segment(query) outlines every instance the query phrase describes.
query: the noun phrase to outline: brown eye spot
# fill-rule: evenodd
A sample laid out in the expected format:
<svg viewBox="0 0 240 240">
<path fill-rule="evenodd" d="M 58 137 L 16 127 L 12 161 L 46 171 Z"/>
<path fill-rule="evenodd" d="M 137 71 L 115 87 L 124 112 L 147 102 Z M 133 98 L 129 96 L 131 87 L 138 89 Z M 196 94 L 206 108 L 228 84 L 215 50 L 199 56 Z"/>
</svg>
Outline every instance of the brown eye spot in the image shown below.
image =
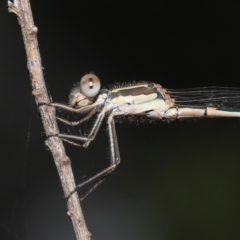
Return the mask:
<svg viewBox="0 0 240 240">
<path fill-rule="evenodd" d="M 80 90 L 83 95 L 90 98 L 93 97 L 95 97 L 99 92 L 101 85 L 99 78 L 96 75 L 92 74 L 87 74 L 83 76 L 80 81 Z"/>
</svg>

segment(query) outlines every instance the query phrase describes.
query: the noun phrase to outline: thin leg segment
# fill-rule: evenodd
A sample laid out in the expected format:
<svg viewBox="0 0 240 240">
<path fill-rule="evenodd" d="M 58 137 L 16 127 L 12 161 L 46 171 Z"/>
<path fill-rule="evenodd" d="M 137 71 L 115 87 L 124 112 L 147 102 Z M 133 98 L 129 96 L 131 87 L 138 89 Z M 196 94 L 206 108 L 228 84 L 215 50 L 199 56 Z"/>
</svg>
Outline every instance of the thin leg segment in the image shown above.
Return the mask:
<svg viewBox="0 0 240 240">
<path fill-rule="evenodd" d="M 93 110 L 84 117 L 82 118 L 78 121 L 69 121 L 65 119 L 58 117 L 57 116 L 57 120 L 58 120 L 63 123 L 67 125 L 74 126 L 76 126 L 89 119 L 90 118 L 96 113 L 97 109 L 98 108 L 94 108 Z"/>
<path fill-rule="evenodd" d="M 70 112 L 81 113 L 86 113 L 86 112 L 91 110 L 95 107 L 99 106 L 100 104 L 97 102 L 93 103 L 95 104 L 88 105 L 81 108 L 73 108 L 69 106 L 63 104 L 57 103 L 51 103 L 51 106 L 56 107 L 63 109 L 64 109 Z"/>
<path fill-rule="evenodd" d="M 106 110 L 103 109 L 101 113 L 98 116 L 94 124 L 92 129 L 88 135 L 87 137 L 83 137 L 74 135 L 63 134 L 59 134 L 59 137 L 61 137 L 63 141 L 67 142 L 75 146 L 87 148 L 89 146 L 90 142 L 94 140 L 103 120 L 104 119 Z M 83 144 L 79 144 L 67 139 L 77 140 L 75 141 L 80 141 L 84 142 Z"/>
</svg>

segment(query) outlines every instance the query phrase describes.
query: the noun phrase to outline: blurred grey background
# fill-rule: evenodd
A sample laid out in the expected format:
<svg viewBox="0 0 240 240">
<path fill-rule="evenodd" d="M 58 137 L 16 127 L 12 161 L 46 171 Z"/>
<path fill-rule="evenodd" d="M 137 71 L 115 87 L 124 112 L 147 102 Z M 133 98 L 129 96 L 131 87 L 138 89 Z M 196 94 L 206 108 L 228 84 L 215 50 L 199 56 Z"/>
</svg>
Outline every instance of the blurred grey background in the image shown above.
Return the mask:
<svg viewBox="0 0 240 240">
<path fill-rule="evenodd" d="M 71 86 L 84 74 L 93 71 L 100 77 L 103 88 L 115 82 L 123 82 L 145 80 L 159 83 L 165 88 L 182 88 L 204 86 L 219 86 L 240 87 L 240 1 L 234 1 L 93 1 L 80 1 L 32 0 L 31 4 L 35 23 L 39 30 L 38 37 L 45 77 L 48 88 L 54 102 L 66 103 Z M 93 240 L 177 240 L 224 239 L 231 240 L 240 239 L 240 121 L 236 119 L 203 119 L 168 123 L 164 122 L 139 125 L 128 122 L 116 125 L 122 162 L 114 173 L 82 203 L 85 218 Z M 19 26 L 16 16 L 8 13 L 5 1 L 0 0 L 0 109 L 1 113 L 0 138 L 0 239 L 9 240 L 55 240 L 75 239 L 70 220 L 66 213 L 66 206 L 57 172 L 50 153 L 44 145 L 43 129 L 31 91 L 29 76 L 27 69 L 25 51 Z M 77 184 L 101 170 L 109 164 L 109 146 L 105 122 L 96 139 L 86 151 L 66 145 L 67 153 L 71 158 Z M 92 121 L 81 127 L 83 133 L 91 127 Z M 61 126 L 63 132 L 68 130 Z"/>
</svg>

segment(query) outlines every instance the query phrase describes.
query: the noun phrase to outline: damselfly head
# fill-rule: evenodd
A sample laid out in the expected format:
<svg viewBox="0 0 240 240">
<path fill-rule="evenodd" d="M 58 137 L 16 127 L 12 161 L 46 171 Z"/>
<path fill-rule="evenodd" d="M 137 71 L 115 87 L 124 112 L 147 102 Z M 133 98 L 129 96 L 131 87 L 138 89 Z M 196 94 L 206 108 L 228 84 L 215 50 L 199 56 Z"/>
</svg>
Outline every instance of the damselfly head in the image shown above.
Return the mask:
<svg viewBox="0 0 240 240">
<path fill-rule="evenodd" d="M 99 78 L 96 75 L 92 74 L 86 74 L 81 78 L 80 82 L 76 83 L 73 87 L 70 94 L 69 99 L 69 103 L 71 107 L 76 108 L 80 108 L 93 104 L 95 98 L 99 92 L 101 86 Z"/>
</svg>

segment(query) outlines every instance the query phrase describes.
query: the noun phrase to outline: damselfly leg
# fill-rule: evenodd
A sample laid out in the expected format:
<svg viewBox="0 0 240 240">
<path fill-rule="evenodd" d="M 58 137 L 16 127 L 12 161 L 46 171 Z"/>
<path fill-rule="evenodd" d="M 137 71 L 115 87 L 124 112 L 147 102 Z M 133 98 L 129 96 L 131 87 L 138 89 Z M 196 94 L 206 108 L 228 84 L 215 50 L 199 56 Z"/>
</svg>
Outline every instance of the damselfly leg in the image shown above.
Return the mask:
<svg viewBox="0 0 240 240">
<path fill-rule="evenodd" d="M 97 179 L 100 179 L 94 185 L 94 186 L 87 191 L 81 198 L 81 201 L 85 198 L 104 181 L 105 178 L 112 173 L 120 162 L 120 157 L 117 138 L 115 126 L 114 116 L 115 114 L 113 113 L 109 116 L 108 121 L 108 127 L 110 143 L 111 157 L 111 161 L 110 166 L 97 174 L 91 178 L 76 186 L 76 188 L 67 196 L 67 200 L 77 189 L 79 189 L 87 184 L 88 184 Z M 105 115 L 103 110 L 98 116 L 98 117 L 88 137 L 86 138 L 83 137 L 70 135 L 62 134 L 59 135 L 62 139 L 63 140 L 75 146 L 87 148 L 89 146 L 90 142 L 94 140 L 104 117 Z M 76 140 L 86 142 L 85 143 L 81 145 L 72 141 L 67 139 L 69 139 Z"/>
<path fill-rule="evenodd" d="M 84 122 L 90 118 L 96 113 L 97 109 L 95 107 L 91 112 L 84 117 L 77 121 L 69 121 L 65 119 L 58 117 L 57 116 L 57 120 L 58 120 L 63 123 L 70 126 L 74 126 L 73 127 L 78 125 Z"/>
</svg>

